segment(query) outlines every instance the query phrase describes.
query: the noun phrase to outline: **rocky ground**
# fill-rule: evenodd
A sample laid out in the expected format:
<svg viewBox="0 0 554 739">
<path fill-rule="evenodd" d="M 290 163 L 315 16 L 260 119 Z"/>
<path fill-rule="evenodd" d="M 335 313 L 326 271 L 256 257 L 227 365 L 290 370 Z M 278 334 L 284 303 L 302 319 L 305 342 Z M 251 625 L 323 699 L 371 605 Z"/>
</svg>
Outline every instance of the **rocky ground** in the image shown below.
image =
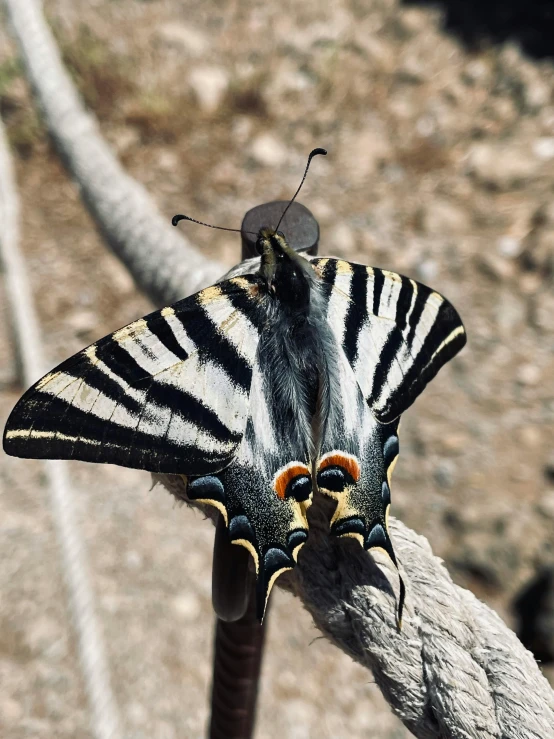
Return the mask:
<svg viewBox="0 0 554 739">
<path fill-rule="evenodd" d="M 433 286 L 452 301 L 466 322 L 469 344 L 405 415 L 393 495 L 394 514 L 428 538 L 458 583 L 473 590 L 517 628 L 514 604 L 536 576 L 554 565 L 554 199 L 554 69 L 541 44 L 540 24 L 505 23 L 497 33 L 472 6 L 482 25 L 462 29 L 455 19 L 459 4 L 449 2 L 447 31 L 436 8 L 394 0 L 340 1 L 327 8 L 312 0 L 296 5 L 220 2 L 46 0 L 45 9 L 74 78 L 105 134 L 133 176 L 145 184 L 167 217 L 182 211 L 224 226 L 237 226 L 250 206 L 293 194 L 310 148 L 324 145 L 330 156 L 315 160 L 301 199 L 318 218 L 321 230 L 320 252 L 402 272 Z M 210 580 L 212 529 L 197 513 L 179 508 L 141 472 L 72 463 L 71 472 L 90 555 L 99 608 L 127 737 L 202 737 L 206 719 L 211 663 Z M 0 468 L 0 728 L 8 737 L 88 737 L 86 705 L 65 598 L 59 556 L 40 465 L 3 457 Z M 14 148 L 24 210 L 22 241 L 51 364 L 149 310 L 122 267 L 106 251 L 34 113 L 6 28 L 0 30 L 0 105 Z M 320 638 L 297 602 L 278 591 L 269 629 L 257 737 L 408 737 L 364 671 Z M 0 416 L 3 421 L 22 390 L 4 289 L 0 282 Z M 238 260 L 239 244 L 233 235 L 188 225 L 187 233 L 204 251 L 231 265 Z"/>
</svg>

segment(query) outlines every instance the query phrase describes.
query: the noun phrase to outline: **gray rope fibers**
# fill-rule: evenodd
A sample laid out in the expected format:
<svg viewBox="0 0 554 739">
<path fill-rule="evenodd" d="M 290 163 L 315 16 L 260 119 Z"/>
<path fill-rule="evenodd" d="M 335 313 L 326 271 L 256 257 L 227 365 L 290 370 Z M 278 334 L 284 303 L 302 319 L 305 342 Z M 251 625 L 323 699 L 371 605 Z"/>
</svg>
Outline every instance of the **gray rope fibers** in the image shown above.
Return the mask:
<svg viewBox="0 0 554 739">
<path fill-rule="evenodd" d="M 422 738 L 554 738 L 554 694 L 531 656 L 495 613 L 465 590 L 453 585 L 441 561 L 434 557 L 426 540 L 391 518 L 391 531 L 408 589 L 404 628 L 399 634 L 395 622 L 397 576 L 389 561 L 363 552 L 356 542 L 328 537 L 329 512 L 316 503 L 310 510 L 310 536 L 293 574 L 279 578 L 278 584 L 295 592 L 312 615 L 317 626 L 337 646 L 373 672 L 375 679 L 395 712 L 415 735 Z M 29 39 L 25 46 L 28 72 L 44 109 L 49 105 L 48 95 L 61 88 L 57 76 L 62 68 L 51 38 L 38 52 L 34 45 L 48 34 L 34 0 L 5 0 L 17 35 Z M 119 255 L 144 290 L 157 302 L 168 302 L 193 290 L 191 283 L 206 285 L 217 277 L 200 256 L 190 268 L 202 267 L 179 287 L 181 272 L 171 281 L 158 279 L 156 269 L 164 268 L 164 274 L 177 268 L 180 261 L 173 248 L 156 254 L 154 266 L 141 241 L 130 241 Z M 98 137 L 97 128 L 89 122 L 72 138 L 72 157 L 83 161 L 90 150 L 88 139 Z M 111 242 L 127 225 L 130 216 L 120 207 L 111 219 L 98 223 Z M 143 228 L 151 234 L 152 244 L 166 239 L 163 231 L 158 231 L 159 219 L 150 220 L 146 214 Z M 90 175 L 90 169 L 73 167 L 72 172 L 90 199 L 98 192 L 80 177 Z M 46 120 L 62 152 L 66 139 L 51 129 L 64 121 L 51 114 Z M 162 481 L 169 489 L 183 497 L 181 478 L 165 476 Z M 119 167 L 112 175 L 114 193 L 124 188 L 116 179 L 121 175 L 126 186 L 129 179 Z M 106 210 L 89 204 L 93 217 L 102 218 Z M 48 90 L 42 85 L 45 78 L 50 80 Z M 74 91 L 67 98 L 77 99 Z"/>
<path fill-rule="evenodd" d="M 117 739 L 121 737 L 119 713 L 111 687 L 109 670 L 102 633 L 95 612 L 95 597 L 91 582 L 86 549 L 79 527 L 66 465 L 62 460 L 43 462 L 49 495 L 52 516 L 61 550 L 63 573 L 67 588 L 71 612 L 77 639 L 79 657 L 91 714 L 91 729 L 95 739 Z M 11 158 L 3 124 L 0 118 L 0 250 L 25 382 L 30 385 L 48 371 L 49 366 L 44 359 L 39 327 L 33 305 L 32 293 L 27 279 L 24 260 L 19 249 L 19 203 Z"/>
<path fill-rule="evenodd" d="M 200 284 L 213 283 L 223 271 L 223 267 L 203 258 L 176 229 L 171 226 L 169 217 L 162 215 L 143 186 L 127 175 L 101 135 L 94 116 L 87 113 L 71 80 L 61 61 L 59 51 L 36 0 L 4 0 L 25 67 L 51 136 L 63 161 L 80 187 L 83 200 L 112 250 L 126 265 L 139 288 L 151 296 L 155 304 L 175 301 L 199 289 Z"/>
<path fill-rule="evenodd" d="M 353 540 L 330 537 L 328 531 L 332 505 L 318 496 L 309 511 L 310 536 L 300 553 L 297 568 L 277 579 L 277 584 L 296 595 L 313 617 L 315 625 L 337 646 L 370 671 L 393 711 L 413 734 L 422 739 L 554 739 L 554 694 L 531 654 L 494 611 L 480 601 L 469 591 L 454 584 L 441 560 L 433 555 L 428 541 L 391 516 L 389 524 L 401 571 L 406 583 L 407 595 L 403 626 L 399 633 L 396 624 L 398 576 L 390 560 L 379 553 L 368 554 Z M 154 474 L 154 478 L 180 500 L 186 500 L 186 490 L 180 477 Z M 215 523 L 216 515 L 210 506 L 197 506 Z"/>
</svg>

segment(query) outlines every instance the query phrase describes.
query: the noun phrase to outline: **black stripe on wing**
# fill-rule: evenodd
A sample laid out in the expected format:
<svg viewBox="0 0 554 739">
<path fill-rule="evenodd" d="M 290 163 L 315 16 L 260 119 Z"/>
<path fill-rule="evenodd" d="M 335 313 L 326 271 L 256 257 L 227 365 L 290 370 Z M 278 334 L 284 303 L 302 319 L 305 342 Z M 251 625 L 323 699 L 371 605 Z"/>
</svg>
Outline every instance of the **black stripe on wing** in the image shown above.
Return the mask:
<svg viewBox="0 0 554 739">
<path fill-rule="evenodd" d="M 364 323 L 367 319 L 367 288 L 368 274 L 366 269 L 355 266 L 352 275 L 350 290 L 350 295 L 351 301 L 349 304 L 345 324 L 345 330 L 343 342 L 343 347 L 348 360 L 351 365 L 355 364 L 358 354 L 358 343 L 359 333 Z"/>
<path fill-rule="evenodd" d="M 445 301 L 441 306 L 434 323 L 421 348 L 410 366 L 406 370 L 403 380 L 397 388 L 391 393 L 386 402 L 379 410 L 379 420 L 385 423 L 389 423 L 400 415 L 419 396 L 426 386 L 436 375 L 442 366 L 457 354 L 465 345 L 467 338 L 458 314 L 452 306 Z M 462 331 L 452 336 L 459 327 Z M 441 347 L 451 336 L 450 340 Z"/>
<path fill-rule="evenodd" d="M 411 306 L 414 293 L 414 287 L 411 280 L 404 276 L 401 276 L 401 287 L 396 308 L 396 324 L 399 330 L 403 331 L 406 326 L 407 318 Z"/>
<path fill-rule="evenodd" d="M 177 340 L 166 320 L 160 320 L 160 315 L 157 313 L 145 319 L 151 333 L 156 336 L 161 343 L 174 355 L 180 360 L 184 361 L 188 358 L 189 354 L 186 350 Z"/>
<path fill-rule="evenodd" d="M 395 327 L 389 334 L 381 352 L 378 363 L 375 369 L 371 392 L 367 400 L 371 408 L 378 399 L 387 383 L 393 364 L 399 361 L 399 355 L 404 343 L 401 331 Z"/>
<path fill-rule="evenodd" d="M 196 344 L 201 355 L 221 366 L 229 376 L 230 382 L 240 387 L 245 391 L 249 390 L 252 377 L 252 367 L 211 321 L 203 321 L 186 325 L 187 332 L 191 339 Z"/>
<path fill-rule="evenodd" d="M 48 405 L 49 415 L 33 423 L 33 429 L 38 436 L 18 439 L 22 449 L 5 449 L 8 453 L 29 458 L 44 459 L 77 459 L 83 461 L 109 463 L 156 472 L 198 474 L 207 468 L 221 469 L 233 455 L 211 451 L 202 451 L 197 447 L 169 442 L 165 437 L 145 433 L 108 422 L 91 414 L 72 408 L 68 414 L 68 405 L 62 400 L 52 397 Z M 63 419 L 63 432 L 57 429 Z M 132 436 L 132 448 L 128 442 Z"/>
<path fill-rule="evenodd" d="M 385 279 L 383 271 L 378 269 L 373 269 L 373 299 L 372 303 L 371 312 L 373 315 L 378 316 L 379 315 L 380 303 L 383 287 L 384 287 Z"/>
<path fill-rule="evenodd" d="M 432 291 L 427 286 L 417 283 L 417 293 L 415 303 L 413 309 L 410 314 L 408 320 L 409 329 L 406 338 L 407 344 L 411 347 L 413 343 L 418 325 L 421 319 L 424 308 L 427 300 Z"/>
</svg>

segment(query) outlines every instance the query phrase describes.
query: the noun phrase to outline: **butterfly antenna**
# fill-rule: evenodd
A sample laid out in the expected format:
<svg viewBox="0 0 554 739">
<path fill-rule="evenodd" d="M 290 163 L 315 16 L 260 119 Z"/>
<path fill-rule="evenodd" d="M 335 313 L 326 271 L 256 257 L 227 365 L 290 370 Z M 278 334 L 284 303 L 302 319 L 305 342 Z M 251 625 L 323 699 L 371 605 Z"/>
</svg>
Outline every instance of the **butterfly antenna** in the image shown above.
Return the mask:
<svg viewBox="0 0 554 739">
<path fill-rule="evenodd" d="M 240 233 L 240 229 L 228 228 L 212 225 L 198 220 L 183 214 L 177 214 L 172 217 L 172 225 L 175 226 L 182 220 L 190 221 L 200 225 L 206 226 L 214 229 Z"/>
<path fill-rule="evenodd" d="M 171 221 L 173 226 L 177 226 L 178 223 L 182 220 L 190 221 L 195 223 L 201 225 L 218 230 L 222 230 L 231 232 L 242 233 L 241 229 L 229 228 L 217 226 L 203 222 L 183 214 L 177 214 L 173 216 Z M 257 234 L 250 232 L 244 232 L 256 236 Z"/>
<path fill-rule="evenodd" d="M 275 229 L 277 231 L 286 214 L 288 210 L 295 200 L 302 187 L 307 175 L 312 159 L 317 155 L 327 155 L 327 151 L 322 148 L 315 148 L 310 152 L 304 173 L 301 182 L 292 198 L 287 205 L 280 218 Z"/>
</svg>

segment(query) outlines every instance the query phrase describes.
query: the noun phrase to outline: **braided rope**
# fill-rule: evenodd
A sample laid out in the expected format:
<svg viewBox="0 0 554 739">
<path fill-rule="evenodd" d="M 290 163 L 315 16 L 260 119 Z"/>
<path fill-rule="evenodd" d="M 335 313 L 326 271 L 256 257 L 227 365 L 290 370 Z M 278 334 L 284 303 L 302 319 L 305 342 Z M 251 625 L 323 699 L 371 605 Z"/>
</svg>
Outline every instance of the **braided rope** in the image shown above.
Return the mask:
<svg viewBox="0 0 554 739">
<path fill-rule="evenodd" d="M 95 597 L 88 565 L 86 547 L 80 531 L 66 464 L 59 460 L 43 462 L 53 520 L 61 550 L 63 575 L 65 580 L 75 629 L 82 672 L 91 710 L 91 728 L 96 739 L 117 739 L 121 736 L 118 709 L 110 684 L 110 675 L 102 633 L 95 612 Z M 19 203 L 11 158 L 3 124 L 0 117 L 0 222 L 2 226 L 0 233 L 0 248 L 25 383 L 30 384 L 40 378 L 49 368 L 44 359 L 39 327 L 23 258 L 19 249 Z"/>
<path fill-rule="evenodd" d="M 485 737 L 554 739 L 554 695 L 532 656 L 495 613 L 467 591 L 454 585 L 440 560 L 433 556 L 427 541 L 391 518 L 392 536 L 409 590 L 403 631 L 397 632 L 395 617 L 397 575 L 388 561 L 364 553 L 356 542 L 328 537 L 328 509 L 314 504 L 310 517 L 310 539 L 300 554 L 298 568 L 277 581 L 299 596 L 320 630 L 341 649 L 372 671 L 392 709 L 415 735 L 423 739 L 478 738 Z M 199 257 L 187 258 L 187 274 L 183 276 L 183 242 L 171 241 L 171 247 L 157 253 L 152 264 L 152 244 L 166 240 L 166 231 L 149 202 L 140 233 L 127 232 L 125 244 L 120 248 L 121 234 L 135 217 L 134 207 L 145 207 L 145 192 L 133 200 L 133 206 L 110 214 L 94 201 L 110 202 L 111 193 L 129 191 L 130 179 L 110 162 L 109 177 L 95 179 L 90 167 L 82 166 L 98 133 L 89 116 L 77 130 L 69 131 L 68 121 L 75 125 L 78 101 L 63 70 L 55 47 L 34 0 L 5 0 L 33 84 L 60 153 L 79 182 L 91 212 L 142 288 L 157 300 L 168 301 L 210 281 L 218 270 Z M 183 498 L 180 478 L 159 476 L 165 486 Z M 63 112 L 56 100 L 62 89 L 66 98 Z M 101 156 L 111 155 L 103 143 Z M 142 234 L 149 232 L 149 242 Z"/>
<path fill-rule="evenodd" d="M 371 670 L 392 708 L 417 737 L 487 738 L 554 737 L 554 694 L 533 658 L 499 616 L 468 591 L 454 584 L 442 562 L 433 555 L 427 540 L 391 517 L 391 532 L 407 588 L 406 612 L 402 631 L 398 634 L 395 622 L 395 598 L 390 588 L 397 583 L 396 571 L 386 557 L 370 557 L 354 542 L 335 541 L 328 536 L 328 517 L 321 512 L 317 521 L 311 521 L 310 540 L 303 549 L 294 588 L 322 631 L 356 660 Z"/>
<path fill-rule="evenodd" d="M 396 621 L 398 574 L 389 559 L 380 552 L 368 554 L 353 539 L 329 537 L 329 524 L 332 505 L 318 496 L 309 512 L 310 536 L 300 553 L 297 568 L 277 579 L 277 584 L 296 595 L 313 617 L 315 626 L 338 647 L 370 671 L 392 709 L 417 738 L 429 739 L 554 739 L 554 693 L 533 657 L 496 613 L 468 591 L 454 584 L 441 560 L 433 554 L 428 541 L 391 516 L 389 523 L 394 546 L 408 590 L 402 631 L 398 631 Z M 155 479 L 180 500 L 186 500 L 186 493 L 181 477 L 154 474 Z M 217 518 L 210 506 L 197 506 L 215 523 Z"/>
</svg>

